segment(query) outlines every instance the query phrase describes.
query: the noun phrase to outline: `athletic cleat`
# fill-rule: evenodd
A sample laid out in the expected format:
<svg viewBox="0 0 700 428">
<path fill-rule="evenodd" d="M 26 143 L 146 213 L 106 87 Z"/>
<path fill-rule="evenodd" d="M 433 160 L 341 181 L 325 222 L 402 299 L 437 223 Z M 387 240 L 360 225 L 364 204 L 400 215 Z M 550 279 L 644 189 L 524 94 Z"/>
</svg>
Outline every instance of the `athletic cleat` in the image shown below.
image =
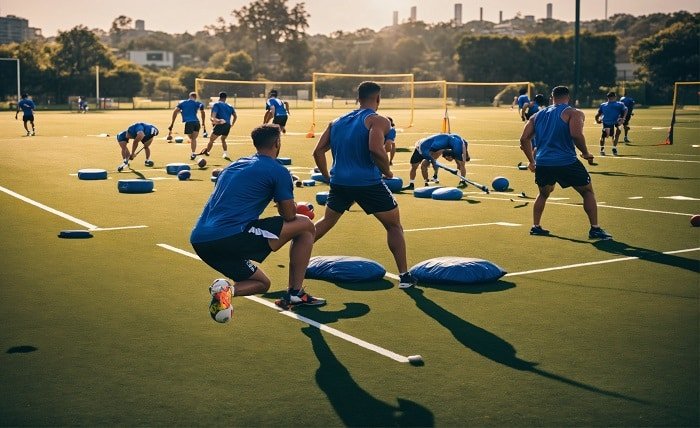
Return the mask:
<svg viewBox="0 0 700 428">
<path fill-rule="evenodd" d="M 146 167 L 152 167 L 154 166 L 154 162 L 151 160 L 147 160 L 143 162 Z"/>
<path fill-rule="evenodd" d="M 466 188 L 468 186 L 467 182 L 463 181 L 460 181 L 457 187 L 460 188 Z"/>
<path fill-rule="evenodd" d="M 402 190 L 414 190 L 414 183 L 409 183 L 409 184 L 401 189 Z"/>
<path fill-rule="evenodd" d="M 326 304 L 326 300 L 322 298 L 313 297 L 302 289 L 293 292 L 288 290 L 281 299 L 276 300 L 275 304 L 279 307 L 286 310 L 300 305 L 313 306 L 320 306 Z"/>
<path fill-rule="evenodd" d="M 405 272 L 405 273 L 399 275 L 399 282 L 398 286 L 400 289 L 404 289 L 414 287 L 417 285 L 417 281 L 413 275 L 409 272 Z"/>
<path fill-rule="evenodd" d="M 612 239 L 612 235 L 611 235 L 603 230 L 602 228 L 598 227 L 592 227 L 589 231 L 589 239 L 593 239 L 608 240 Z"/>
<path fill-rule="evenodd" d="M 31 136 L 35 136 L 36 135 L 34 130 L 32 130 L 31 135 Z"/>
<path fill-rule="evenodd" d="M 229 157 L 229 156 L 227 152 L 224 152 L 222 156 L 223 159 L 227 159 L 228 161 Z"/>
<path fill-rule="evenodd" d="M 424 186 L 427 187 L 430 185 L 429 181 L 425 181 Z"/>
<path fill-rule="evenodd" d="M 437 184 L 438 183 L 440 182 L 437 176 L 433 176 L 431 180 L 429 180 Z"/>
<path fill-rule="evenodd" d="M 538 225 L 539 226 L 533 226 L 530 230 L 530 235 L 541 236 L 548 236 L 550 233 L 550 231 L 542 228 L 542 227 Z"/>
<path fill-rule="evenodd" d="M 120 164 L 117 168 L 118 173 L 119 172 L 123 172 L 121 171 L 126 167 L 128 167 L 128 163 L 124 163 Z"/>
<path fill-rule="evenodd" d="M 618 152 L 616 148 L 612 148 L 612 152 L 613 156 L 618 156 Z"/>
<path fill-rule="evenodd" d="M 629 143 L 630 141 L 628 137 L 626 135 L 623 140 L 625 144 L 626 143 Z"/>
<path fill-rule="evenodd" d="M 210 153 L 205 149 L 204 149 L 198 154 L 201 155 L 210 156 Z"/>
<path fill-rule="evenodd" d="M 30 136 L 31 134 L 30 130 L 29 132 L 28 130 L 26 136 Z"/>
<path fill-rule="evenodd" d="M 192 153 L 190 157 L 190 160 L 195 160 L 195 159 L 197 155 L 194 153 Z"/>
<path fill-rule="evenodd" d="M 600 150 L 600 156 L 605 156 L 605 152 L 604 150 Z"/>
</svg>

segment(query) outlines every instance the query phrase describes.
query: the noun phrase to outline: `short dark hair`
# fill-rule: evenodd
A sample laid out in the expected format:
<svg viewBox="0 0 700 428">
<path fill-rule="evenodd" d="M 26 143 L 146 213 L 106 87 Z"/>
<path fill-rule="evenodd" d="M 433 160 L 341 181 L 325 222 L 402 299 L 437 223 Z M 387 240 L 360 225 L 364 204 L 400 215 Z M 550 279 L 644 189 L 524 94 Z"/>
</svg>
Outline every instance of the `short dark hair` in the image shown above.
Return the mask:
<svg viewBox="0 0 700 428">
<path fill-rule="evenodd" d="M 607 97 L 610 98 L 615 97 L 617 96 L 615 92 L 611 91 L 607 93 Z"/>
<path fill-rule="evenodd" d="M 197 95 L 196 92 L 193 91 L 189 93 L 189 97 L 193 97 L 196 98 Z"/>
<path fill-rule="evenodd" d="M 381 86 L 375 82 L 371 81 L 365 81 L 360 83 L 357 89 L 358 95 L 358 100 L 365 100 L 381 92 Z"/>
<path fill-rule="evenodd" d="M 444 151 L 443 149 L 442 156 L 444 157 L 448 157 L 455 158 L 455 152 L 451 149 L 445 149 Z"/>
<path fill-rule="evenodd" d="M 28 96 L 28 95 L 26 92 L 21 94 L 21 98 L 27 98 Z"/>
<path fill-rule="evenodd" d="M 278 94 L 278 91 L 274 89 L 272 90 L 271 90 L 269 94 L 271 95 L 269 96 L 275 96 L 275 98 Z"/>
<path fill-rule="evenodd" d="M 543 94 L 538 94 L 534 96 L 535 103 L 536 101 L 539 105 L 543 105 L 546 103 L 546 99 Z"/>
<path fill-rule="evenodd" d="M 263 124 L 253 129 L 251 136 L 254 146 L 259 149 L 268 149 L 273 147 L 280 136 L 281 132 L 279 125 L 275 124 Z"/>
<path fill-rule="evenodd" d="M 227 93 L 222 91 L 222 92 L 219 93 L 219 98 L 222 99 L 226 99 L 227 97 Z"/>
<path fill-rule="evenodd" d="M 395 126 L 394 122 L 392 118 L 387 116 L 388 121 L 389 120 L 391 127 L 395 127 Z"/>
<path fill-rule="evenodd" d="M 569 91 L 568 87 L 564 86 L 558 86 L 552 89 L 552 97 L 556 99 L 559 99 L 563 97 L 568 96 L 570 92 Z"/>
<path fill-rule="evenodd" d="M 523 95 L 527 93 L 528 91 L 528 89 L 526 88 L 521 88 L 519 91 L 519 95 Z"/>
</svg>

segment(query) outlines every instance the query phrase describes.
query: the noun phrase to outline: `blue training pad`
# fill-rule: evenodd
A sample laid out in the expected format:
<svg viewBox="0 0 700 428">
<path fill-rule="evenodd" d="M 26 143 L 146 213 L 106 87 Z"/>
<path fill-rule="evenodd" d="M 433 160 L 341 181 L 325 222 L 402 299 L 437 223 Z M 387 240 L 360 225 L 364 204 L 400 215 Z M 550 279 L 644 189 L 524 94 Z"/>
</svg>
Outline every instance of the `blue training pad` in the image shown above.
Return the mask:
<svg viewBox="0 0 700 428">
<path fill-rule="evenodd" d="M 428 186 L 424 187 L 416 188 L 413 192 L 414 197 L 419 198 L 425 198 L 430 199 L 435 191 L 442 188 L 441 186 Z"/>
<path fill-rule="evenodd" d="M 431 195 L 432 199 L 439 200 L 459 200 L 463 197 L 463 193 L 460 189 L 453 187 L 444 187 L 433 191 Z"/>
<path fill-rule="evenodd" d="M 475 258 L 453 257 L 447 256 L 426 260 L 415 265 L 409 270 L 419 282 L 433 284 L 451 284 L 455 285 L 470 284 L 495 281 L 504 276 L 507 272 L 497 265 L 486 260 Z"/>
<path fill-rule="evenodd" d="M 305 277 L 309 279 L 319 279 L 334 282 L 358 282 L 380 280 L 386 273 L 386 269 L 380 264 L 375 261 L 361 257 L 349 256 L 317 256 L 311 258 L 306 273 Z"/>
</svg>

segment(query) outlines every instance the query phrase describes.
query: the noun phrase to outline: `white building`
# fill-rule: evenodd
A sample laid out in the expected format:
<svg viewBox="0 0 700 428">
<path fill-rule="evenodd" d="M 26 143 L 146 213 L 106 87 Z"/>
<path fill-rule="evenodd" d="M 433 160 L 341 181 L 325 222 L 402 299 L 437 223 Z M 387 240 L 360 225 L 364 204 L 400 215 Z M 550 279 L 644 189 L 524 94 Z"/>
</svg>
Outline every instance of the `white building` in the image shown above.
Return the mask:
<svg viewBox="0 0 700 428">
<path fill-rule="evenodd" d="M 173 52 L 165 51 L 127 51 L 127 59 L 139 65 L 148 65 L 162 67 L 174 67 L 174 56 Z"/>
</svg>

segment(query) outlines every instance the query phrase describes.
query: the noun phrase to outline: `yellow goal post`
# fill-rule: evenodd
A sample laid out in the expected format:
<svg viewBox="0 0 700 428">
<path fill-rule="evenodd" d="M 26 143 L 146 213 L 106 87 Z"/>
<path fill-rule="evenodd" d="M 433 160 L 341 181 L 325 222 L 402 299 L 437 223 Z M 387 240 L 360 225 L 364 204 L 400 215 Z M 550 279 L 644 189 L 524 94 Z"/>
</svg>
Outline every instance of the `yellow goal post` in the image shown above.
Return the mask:
<svg viewBox="0 0 700 428">
<path fill-rule="evenodd" d="M 674 145 L 674 132 L 677 122 L 680 122 L 691 128 L 700 129 L 700 82 L 690 82 L 680 81 L 674 83 L 672 114 L 671 121 L 667 137 L 663 144 Z"/>
</svg>

